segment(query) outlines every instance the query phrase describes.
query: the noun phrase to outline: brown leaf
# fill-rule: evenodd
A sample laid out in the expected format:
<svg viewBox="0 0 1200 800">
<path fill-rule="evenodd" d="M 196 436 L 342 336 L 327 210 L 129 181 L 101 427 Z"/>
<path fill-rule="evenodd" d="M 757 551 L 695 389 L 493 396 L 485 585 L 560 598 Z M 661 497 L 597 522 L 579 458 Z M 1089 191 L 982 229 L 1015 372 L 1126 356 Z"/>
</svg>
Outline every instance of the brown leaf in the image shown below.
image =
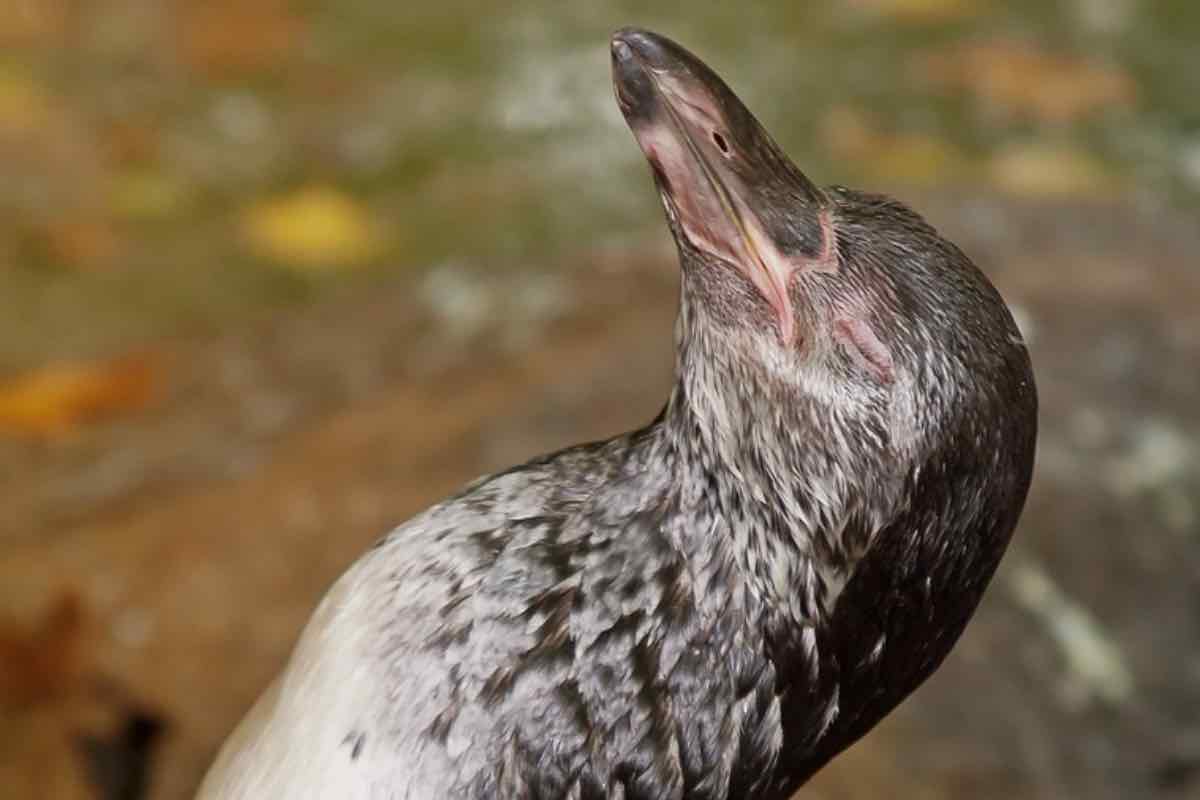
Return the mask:
<svg viewBox="0 0 1200 800">
<path fill-rule="evenodd" d="M 161 128 L 158 122 L 146 117 L 134 117 L 113 121 L 104 130 L 104 140 L 110 159 L 115 163 L 121 165 L 144 165 L 155 161 L 160 154 L 162 137 Z"/>
<path fill-rule="evenodd" d="M 141 410 L 149 405 L 157 394 L 162 381 L 160 360 L 149 355 L 139 354 L 97 363 L 56 363 L 0 384 L 0 432 L 51 439 L 71 434 L 82 423 L 109 416 Z"/>
<path fill-rule="evenodd" d="M 1131 77 L 1114 66 L 1068 56 L 1044 52 L 1026 43 L 997 40 L 964 45 L 936 54 L 921 57 L 915 64 L 914 72 L 918 80 L 941 89 L 967 92 L 983 103 L 1013 115 L 1031 117 L 1044 122 L 1059 124 L 1072 122 L 1114 107 L 1128 107 L 1137 100 L 1137 85 Z"/>
<path fill-rule="evenodd" d="M 0 623 L 0 702 L 13 707 L 24 707 L 50 701 L 70 691 L 78 682 L 84 671 L 84 640 L 86 617 L 81 598 L 75 592 L 63 592 L 57 596 L 41 620 L 32 628 L 21 627 L 8 622 Z"/>
<path fill-rule="evenodd" d="M 195 70 L 209 75 L 224 76 L 268 69 L 281 64 L 293 51 L 303 32 L 303 21 L 288 0 L 187 0 L 178 19 L 178 32 L 181 42 L 180 49 L 185 62 Z"/>
</svg>

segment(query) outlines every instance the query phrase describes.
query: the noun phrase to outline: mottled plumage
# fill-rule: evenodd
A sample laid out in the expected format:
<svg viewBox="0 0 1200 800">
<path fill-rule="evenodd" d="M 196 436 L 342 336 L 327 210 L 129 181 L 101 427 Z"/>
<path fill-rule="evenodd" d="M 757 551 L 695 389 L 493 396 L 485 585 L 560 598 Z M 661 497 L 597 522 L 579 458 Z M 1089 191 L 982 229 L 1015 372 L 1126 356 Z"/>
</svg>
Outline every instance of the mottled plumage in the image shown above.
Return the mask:
<svg viewBox="0 0 1200 800">
<path fill-rule="evenodd" d="M 287 669 L 222 751 L 201 797 L 744 799 L 784 798 L 832 756 L 866 732 L 937 667 L 967 623 L 1007 544 L 1028 489 L 1036 427 L 1036 400 L 1027 352 L 1000 297 L 968 259 L 910 210 L 887 198 L 809 184 L 718 77 L 678 45 L 652 34 L 625 30 L 614 37 L 614 79 L 620 104 L 653 168 L 683 265 L 675 387 L 660 417 L 641 430 L 601 442 L 573 447 L 476 482 L 391 532 L 336 583 L 311 621 Z"/>
</svg>

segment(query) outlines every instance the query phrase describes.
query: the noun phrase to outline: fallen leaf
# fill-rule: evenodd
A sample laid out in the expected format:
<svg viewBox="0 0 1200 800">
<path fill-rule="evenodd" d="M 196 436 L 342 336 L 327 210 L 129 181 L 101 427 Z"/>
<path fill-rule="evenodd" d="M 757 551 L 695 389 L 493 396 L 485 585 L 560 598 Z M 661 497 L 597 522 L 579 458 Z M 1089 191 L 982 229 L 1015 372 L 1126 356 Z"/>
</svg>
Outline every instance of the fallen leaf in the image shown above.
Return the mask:
<svg viewBox="0 0 1200 800">
<path fill-rule="evenodd" d="M 12 707 L 25 707 L 51 700 L 69 691 L 78 681 L 83 671 L 85 615 L 81 598 L 73 592 L 64 592 L 58 596 L 40 621 L 30 629 L 7 622 L 0 624 L 0 701 Z"/>
<path fill-rule="evenodd" d="M 124 248 L 120 235 L 110 220 L 94 215 L 75 218 L 54 219 L 33 234 L 34 241 L 43 257 L 55 264 L 74 271 L 101 271 L 109 268 L 117 261 Z"/>
<path fill-rule="evenodd" d="M 364 263 L 377 254 L 381 245 L 380 238 L 366 208 L 339 190 L 324 186 L 311 186 L 279 198 L 263 202 L 249 208 L 243 218 L 242 233 L 254 251 L 261 256 L 304 271 L 324 271 Z"/>
<path fill-rule="evenodd" d="M 997 153 L 991 160 L 988 171 L 991 180 L 1004 191 L 1027 196 L 1056 197 L 1094 197 L 1111 193 L 1119 186 L 1116 177 L 1096 158 L 1087 152 L 1071 146 L 1035 142 L 1011 146 Z"/>
<path fill-rule="evenodd" d="M 0 4 L 0 45 L 7 46 L 37 44 L 59 39 L 68 28 L 73 4 L 68 0 L 7 0 Z"/>
<path fill-rule="evenodd" d="M 928 135 L 927 134 L 895 134 L 877 143 L 873 157 L 867 162 L 876 177 L 887 180 L 922 185 L 931 185 L 945 182 L 953 177 L 960 175 L 967 169 L 967 158 L 956 146 L 944 139 Z"/>
<path fill-rule="evenodd" d="M 967 92 L 982 102 L 1009 114 L 1030 117 L 1049 123 L 1061 124 L 1075 121 L 1108 109 L 1133 105 L 1137 97 L 1137 85 L 1129 75 L 1112 65 L 1041 51 L 1026 43 L 1007 41 L 991 41 L 960 46 L 937 54 L 921 56 L 916 62 L 914 71 L 919 81 L 940 89 Z"/>
<path fill-rule="evenodd" d="M 178 19 L 178 31 L 181 41 L 180 49 L 185 62 L 194 69 L 209 75 L 221 76 L 251 72 L 275 67 L 284 61 L 295 48 L 303 31 L 303 21 L 288 0 L 187 0 Z"/>
<path fill-rule="evenodd" d="M 869 152 L 872 145 L 879 137 L 878 122 L 862 109 L 858 107 L 841 105 L 831 107 L 820 119 L 820 134 L 826 148 L 832 153 L 841 157 L 857 157 Z"/>
<path fill-rule="evenodd" d="M 110 416 L 142 410 L 150 404 L 157 394 L 162 380 L 160 360 L 149 355 L 139 354 L 96 363 L 56 363 L 0 384 L 0 432 L 49 439 L 60 438 L 73 432 L 83 423 Z"/>
<path fill-rule="evenodd" d="M 968 156 L 950 141 L 929 134 L 906 132 L 897 133 L 880 131 L 865 112 L 849 107 L 837 107 L 822 120 L 822 135 L 828 149 L 837 158 L 853 162 L 856 169 L 873 178 L 916 185 L 928 185 L 943 183 L 968 171 L 971 165 Z"/>
<path fill-rule="evenodd" d="M 0 68 L 0 135 L 12 136 L 27 135 L 45 129 L 52 119 L 51 102 L 44 88 L 25 74 Z"/>
<path fill-rule="evenodd" d="M 110 160 L 118 165 L 133 166 L 144 165 L 155 161 L 160 154 L 162 137 L 161 126 L 157 121 L 146 117 L 133 116 L 113 121 L 103 130 L 104 141 Z"/>
<path fill-rule="evenodd" d="M 162 219 L 177 214 L 187 202 L 189 192 L 181 181 L 163 172 L 149 169 L 135 169 L 117 177 L 113 183 L 110 205 L 112 211 L 122 217 L 144 220 Z"/>
<path fill-rule="evenodd" d="M 980 0 L 852 0 L 852 6 L 893 21 L 921 23 L 938 22 L 959 19 L 977 14 L 981 11 Z"/>
</svg>

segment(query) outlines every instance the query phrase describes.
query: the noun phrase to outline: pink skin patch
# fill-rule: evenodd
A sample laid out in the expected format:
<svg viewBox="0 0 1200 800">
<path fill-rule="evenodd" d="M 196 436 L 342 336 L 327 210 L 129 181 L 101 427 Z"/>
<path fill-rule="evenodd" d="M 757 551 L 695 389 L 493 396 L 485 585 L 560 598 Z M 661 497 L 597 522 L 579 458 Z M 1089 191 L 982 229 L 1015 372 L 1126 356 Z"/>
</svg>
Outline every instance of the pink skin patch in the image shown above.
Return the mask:
<svg viewBox="0 0 1200 800">
<path fill-rule="evenodd" d="M 838 268 L 837 241 L 837 236 L 830 211 L 823 208 L 819 213 L 818 218 L 821 230 L 822 240 L 822 249 L 820 254 L 814 259 L 805 263 L 803 267 L 817 272 L 828 273 L 836 272 Z"/>
<path fill-rule="evenodd" d="M 848 350 L 853 360 L 882 383 L 891 384 L 895 379 L 893 360 L 889 349 L 876 335 L 870 323 L 860 318 L 841 318 L 834 324 L 834 335 Z"/>
</svg>

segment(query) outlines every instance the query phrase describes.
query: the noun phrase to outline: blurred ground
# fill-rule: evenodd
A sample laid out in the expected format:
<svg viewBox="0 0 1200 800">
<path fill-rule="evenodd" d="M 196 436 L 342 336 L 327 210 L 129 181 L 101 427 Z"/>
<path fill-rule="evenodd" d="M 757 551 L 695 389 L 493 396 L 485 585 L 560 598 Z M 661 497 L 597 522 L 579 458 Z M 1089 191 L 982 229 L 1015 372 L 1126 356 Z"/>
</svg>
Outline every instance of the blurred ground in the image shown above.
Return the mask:
<svg viewBox="0 0 1200 800">
<path fill-rule="evenodd" d="M 814 177 L 895 190 L 970 252 L 1016 307 L 1035 356 L 1043 408 L 1038 474 L 1018 539 L 979 615 L 946 666 L 875 733 L 836 761 L 800 795 L 813 798 L 1174 798 L 1200 795 L 1200 225 L 1200 152 L 1198 16 L 1188 3 L 1086 0 L 1057 4 L 874 0 L 832 4 L 765 4 L 754 14 L 660 10 L 654 20 L 621 3 L 520 3 L 502 11 L 455 0 L 422 11 L 374 0 L 337 3 L 12 0 L 0 9 L 0 585 L 0 798 L 136 798 L 141 764 L 151 798 L 187 798 L 222 738 L 282 660 L 322 589 L 381 532 L 469 478 L 563 444 L 622 431 L 653 416 L 668 388 L 676 272 L 639 154 L 610 106 L 605 35 L 620 23 L 646 22 L 678 35 L 718 65 Z"/>
</svg>

